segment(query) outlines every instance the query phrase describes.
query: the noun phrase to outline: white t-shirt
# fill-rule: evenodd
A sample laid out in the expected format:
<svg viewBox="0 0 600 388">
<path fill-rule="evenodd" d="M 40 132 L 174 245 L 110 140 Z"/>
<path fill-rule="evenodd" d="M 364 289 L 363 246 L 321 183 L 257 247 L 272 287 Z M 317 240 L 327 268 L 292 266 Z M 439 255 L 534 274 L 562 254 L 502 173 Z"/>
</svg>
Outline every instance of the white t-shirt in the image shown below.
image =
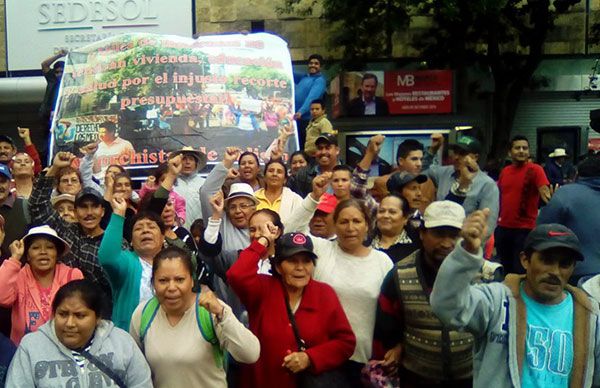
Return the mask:
<svg viewBox="0 0 600 388">
<path fill-rule="evenodd" d="M 313 237 L 314 251 L 318 256 L 313 279 L 329 284 L 335 291 L 345 312 L 356 338 L 356 347 L 351 360 L 365 364 L 370 359 L 372 347 L 378 296 L 384 279 L 387 274 L 393 267 L 393 263 L 387 254 L 373 249 L 364 257 L 350 255 L 341 250 L 337 241 L 332 241 Z"/>
<path fill-rule="evenodd" d="M 126 155 L 134 151 L 132 143 L 127 140 L 118 137 L 109 145 L 104 142 L 100 142 L 98 145 L 98 149 L 94 155 L 94 178 L 98 179 L 100 183 L 103 182 L 105 173 L 110 164 L 118 164 L 122 165 L 130 163 L 129 155 L 121 161 L 117 160 L 110 160 L 114 157 L 117 158 L 122 155 Z M 120 163 L 125 161 L 127 163 Z"/>
</svg>

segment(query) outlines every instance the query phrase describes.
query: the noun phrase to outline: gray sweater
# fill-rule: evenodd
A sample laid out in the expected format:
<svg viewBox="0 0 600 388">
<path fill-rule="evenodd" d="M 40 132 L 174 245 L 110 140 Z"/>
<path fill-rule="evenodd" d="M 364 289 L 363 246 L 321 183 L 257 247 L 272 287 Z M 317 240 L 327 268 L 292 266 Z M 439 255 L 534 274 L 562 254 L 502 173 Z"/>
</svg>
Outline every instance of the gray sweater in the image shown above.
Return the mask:
<svg viewBox="0 0 600 388">
<path fill-rule="evenodd" d="M 37 387 L 42 388 L 49 387 L 116 387 L 115 383 L 95 366 L 85 359 L 84 368 L 80 368 L 77 364 L 70 349 L 66 348 L 55 335 L 54 319 L 45 324 L 37 331 L 26 335 L 21 342 L 9 368 L 6 386 L 8 388 Z M 128 333 L 114 326 L 112 322 L 103 320 L 97 326 L 93 341 L 89 352 L 98 358 L 120 376 L 128 388 L 141 387 L 152 387 L 151 374 L 150 369 L 143 355 L 135 342 Z"/>
</svg>

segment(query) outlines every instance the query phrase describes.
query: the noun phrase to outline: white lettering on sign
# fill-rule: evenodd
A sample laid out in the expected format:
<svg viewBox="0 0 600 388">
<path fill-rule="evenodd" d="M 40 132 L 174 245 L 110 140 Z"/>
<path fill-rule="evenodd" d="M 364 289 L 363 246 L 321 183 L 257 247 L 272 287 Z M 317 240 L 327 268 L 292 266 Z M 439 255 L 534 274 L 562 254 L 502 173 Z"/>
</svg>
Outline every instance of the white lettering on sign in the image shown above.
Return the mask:
<svg viewBox="0 0 600 388">
<path fill-rule="evenodd" d="M 410 74 L 408 74 L 404 76 L 400 75 L 397 76 L 397 86 L 407 86 L 411 87 L 415 85 L 414 75 Z"/>
<path fill-rule="evenodd" d="M 91 0 L 86 1 L 57 1 L 41 3 L 38 7 L 38 24 L 42 26 L 48 26 L 90 22 L 113 22 L 119 20 L 127 21 L 129 22 L 139 20 L 150 20 L 157 19 L 156 7 L 152 7 L 152 0 L 111 0 L 107 1 Z"/>
</svg>

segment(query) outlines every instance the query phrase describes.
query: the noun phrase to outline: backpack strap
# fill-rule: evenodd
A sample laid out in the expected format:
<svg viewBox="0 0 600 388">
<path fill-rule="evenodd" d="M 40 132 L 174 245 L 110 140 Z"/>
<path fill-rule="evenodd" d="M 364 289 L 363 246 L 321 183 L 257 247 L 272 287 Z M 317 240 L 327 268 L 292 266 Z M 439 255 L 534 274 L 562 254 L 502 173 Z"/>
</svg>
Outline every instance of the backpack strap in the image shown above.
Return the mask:
<svg viewBox="0 0 600 388">
<path fill-rule="evenodd" d="M 147 301 L 142 311 L 140 323 L 140 341 L 143 347 L 145 337 L 150 326 L 158 311 L 159 305 L 159 300 L 155 297 L 153 297 Z"/>
<path fill-rule="evenodd" d="M 220 368 L 225 368 L 225 363 L 226 361 L 224 352 L 220 345 L 218 338 L 217 338 L 211 313 L 205 308 L 199 305 L 199 299 L 200 293 L 198 293 L 196 297 L 196 317 L 199 329 L 204 339 L 212 345 L 216 366 Z"/>
</svg>

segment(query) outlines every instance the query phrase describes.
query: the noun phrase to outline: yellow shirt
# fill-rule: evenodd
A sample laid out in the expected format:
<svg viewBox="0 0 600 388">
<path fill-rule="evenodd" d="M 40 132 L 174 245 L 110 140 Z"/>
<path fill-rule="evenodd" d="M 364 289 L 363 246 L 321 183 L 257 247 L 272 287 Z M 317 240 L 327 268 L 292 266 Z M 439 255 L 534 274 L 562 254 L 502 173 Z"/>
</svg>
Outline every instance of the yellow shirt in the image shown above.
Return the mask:
<svg viewBox="0 0 600 388">
<path fill-rule="evenodd" d="M 279 213 L 281 205 L 282 195 L 280 195 L 272 204 L 268 199 L 265 194 L 265 189 L 263 188 L 255 192 L 254 195 L 259 202 L 255 210 L 269 209 Z"/>
</svg>

